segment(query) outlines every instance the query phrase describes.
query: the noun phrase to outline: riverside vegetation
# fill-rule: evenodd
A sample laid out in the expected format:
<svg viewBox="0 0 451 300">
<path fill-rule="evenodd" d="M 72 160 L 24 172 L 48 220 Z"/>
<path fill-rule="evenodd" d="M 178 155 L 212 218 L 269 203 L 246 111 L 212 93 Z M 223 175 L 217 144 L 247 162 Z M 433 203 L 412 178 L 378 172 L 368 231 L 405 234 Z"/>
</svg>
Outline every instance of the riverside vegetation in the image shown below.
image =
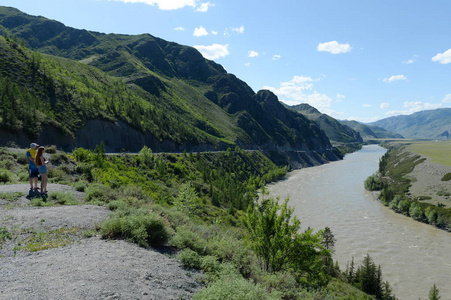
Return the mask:
<svg viewBox="0 0 451 300">
<path fill-rule="evenodd" d="M 365 189 L 372 191 L 380 191 L 379 199 L 382 203 L 395 211 L 411 217 L 416 220 L 430 224 L 442 229 L 451 230 L 451 208 L 446 208 L 444 203 L 438 202 L 436 205 L 424 202 L 429 198 L 424 196 L 414 197 L 408 192 L 413 180 L 408 176 L 418 164 L 423 163 L 426 159 L 417 153 L 411 152 L 411 149 L 418 149 L 418 146 L 408 146 L 398 143 L 386 145 L 390 149 L 380 160 L 378 172 L 367 178 L 365 182 Z M 447 173 L 440 179 L 443 183 L 451 180 L 451 173 Z M 437 191 L 437 196 L 449 197 L 448 192 Z M 437 143 L 435 147 L 441 147 Z M 439 151 L 440 154 L 447 151 Z"/>
<path fill-rule="evenodd" d="M 97 229 L 98 234 L 107 239 L 124 239 L 144 247 L 170 246 L 178 250 L 177 259 L 188 268 L 201 269 L 204 273 L 202 280 L 206 287 L 194 295 L 193 299 L 227 299 L 232 295 L 238 299 L 373 299 L 395 299 L 388 282 L 383 282 L 381 271 L 368 256 L 359 267 L 354 268 L 354 260 L 346 271 L 340 271 L 337 264 L 333 263 L 331 256 L 334 249 L 334 238 L 330 229 L 315 231 L 310 228 L 301 231 L 301 222 L 294 215 L 286 200 L 282 202 L 269 196 L 264 190 L 259 198 L 257 190 L 269 182 L 283 177 L 287 171 L 286 167 L 278 167 L 259 152 L 246 152 L 238 148 L 216 153 L 155 154 L 146 146 L 136 155 L 127 154 L 107 155 L 100 144 L 94 151 L 78 148 L 69 154 L 57 151 L 49 157 L 52 165 L 49 169 L 50 182 L 68 184 L 85 193 L 84 203 L 106 206 L 112 211 L 112 216 Z M 27 181 L 26 162 L 22 154 L 1 149 L 2 167 L 1 172 L 4 184 Z M 22 245 L 22 250 L 34 251 L 69 245 L 72 232 L 55 231 L 43 236 L 32 237 L 28 244 Z M 32 200 L 34 205 L 77 205 L 79 201 L 63 193 L 51 193 L 48 198 L 37 197 Z M 11 239 L 11 233 L 0 227 L 1 240 Z M 17 195 L 1 195 L 12 203 Z M 97 233 L 87 231 L 83 236 L 87 238 Z"/>
</svg>

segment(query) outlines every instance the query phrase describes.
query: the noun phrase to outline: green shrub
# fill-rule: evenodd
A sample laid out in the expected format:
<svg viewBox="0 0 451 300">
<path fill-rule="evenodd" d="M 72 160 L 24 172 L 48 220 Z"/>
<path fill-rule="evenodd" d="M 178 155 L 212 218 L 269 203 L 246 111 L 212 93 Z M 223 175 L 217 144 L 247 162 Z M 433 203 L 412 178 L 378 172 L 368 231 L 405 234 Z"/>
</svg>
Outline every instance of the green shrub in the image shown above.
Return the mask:
<svg viewBox="0 0 451 300">
<path fill-rule="evenodd" d="M 100 232 L 103 238 L 118 239 L 124 239 L 136 243 L 142 247 L 146 247 L 150 245 L 161 245 L 167 242 L 169 235 L 169 231 L 162 218 L 154 214 L 138 216 L 127 216 L 118 218 L 114 218 L 107 220 L 102 223 Z"/>
<path fill-rule="evenodd" d="M 417 220 L 419 220 L 423 219 L 423 211 L 420 204 L 417 202 L 413 202 L 409 209 L 409 215 L 413 218 Z"/>
<path fill-rule="evenodd" d="M 174 208 L 170 208 L 164 207 L 158 204 L 153 204 L 151 207 L 151 211 L 156 213 L 160 215 L 164 215 L 172 225 L 176 228 L 178 228 L 190 222 L 190 221 L 189 217 L 185 214 Z"/>
<path fill-rule="evenodd" d="M 91 163 L 78 163 L 76 166 L 75 171 L 80 174 L 84 176 L 88 181 L 92 181 L 93 179 L 93 171 L 94 165 Z"/>
<path fill-rule="evenodd" d="M 11 183 L 15 182 L 14 178 L 14 174 L 8 170 L 4 169 L 0 169 L 0 183 Z"/>
<path fill-rule="evenodd" d="M 188 248 L 202 255 L 207 254 L 207 247 L 208 243 L 206 239 L 202 237 L 200 233 L 194 230 L 194 228 L 187 226 L 182 226 L 178 228 L 177 227 L 177 231 L 170 241 L 171 245 L 179 249 L 183 249 Z"/>
<path fill-rule="evenodd" d="M 78 204 L 78 201 L 76 200 L 74 195 L 68 192 L 51 191 L 49 194 L 48 200 L 63 205 L 73 205 Z"/>
<path fill-rule="evenodd" d="M 27 158 L 25 154 L 17 156 L 17 159 L 16 160 L 18 164 L 24 165 L 28 165 L 28 163 L 29 163 Z"/>
<path fill-rule="evenodd" d="M 80 181 L 75 183 L 74 182 L 73 186 L 76 191 L 81 192 L 85 192 L 86 187 L 87 187 L 86 183 Z"/>
<path fill-rule="evenodd" d="M 15 158 L 13 156 L 9 155 L 2 154 L 1 156 L 0 154 L 0 168 L 3 168 L 8 170 L 12 170 L 15 168 L 16 162 Z"/>
<path fill-rule="evenodd" d="M 139 200 L 143 200 L 147 202 L 149 199 L 149 198 L 142 188 L 138 186 L 132 185 L 128 185 L 124 187 L 121 187 L 121 194 L 124 196 L 131 197 L 135 198 Z"/>
<path fill-rule="evenodd" d="M 75 148 L 72 153 L 76 161 L 81 162 L 87 162 L 90 158 L 92 154 L 92 153 L 90 150 L 82 148 Z"/>
<path fill-rule="evenodd" d="M 30 181 L 29 180 L 29 173 L 27 172 L 22 171 L 18 173 L 18 177 L 20 182 Z"/>
<path fill-rule="evenodd" d="M 8 230 L 8 229 L 4 227 L 0 227 L 0 243 L 1 243 L 7 240 L 8 239 L 12 239 L 12 235 L 11 234 Z"/>
<path fill-rule="evenodd" d="M 125 209 L 128 207 L 127 203 L 121 200 L 114 200 L 107 204 L 107 208 L 113 211 L 120 209 L 124 210 Z"/>
<path fill-rule="evenodd" d="M 50 182 L 59 182 L 67 180 L 67 174 L 63 171 L 54 167 L 50 166 L 49 168 L 48 166 L 48 177 Z"/>
<path fill-rule="evenodd" d="M 58 169 L 65 173 L 65 174 L 69 174 L 73 173 L 73 168 L 68 164 L 63 164 L 59 166 Z"/>
<path fill-rule="evenodd" d="M 57 150 L 57 149 L 56 145 L 52 145 L 47 147 L 46 146 L 45 151 L 50 154 L 55 154 Z"/>
<path fill-rule="evenodd" d="M 194 300 L 207 300 L 228 299 L 259 300 L 282 299 L 276 294 L 268 293 L 261 285 L 252 283 L 251 281 L 245 279 L 239 275 L 232 265 L 224 265 L 218 279 L 210 284 L 208 287 L 196 293 L 193 297 Z"/>
<path fill-rule="evenodd" d="M 107 203 L 109 203 L 109 202 L 117 199 L 117 193 L 109 187 L 106 186 L 101 184 L 93 184 L 86 188 L 85 193 L 85 200 L 88 201 L 99 201 Z"/>
<path fill-rule="evenodd" d="M 194 251 L 190 249 L 187 248 L 182 250 L 178 253 L 177 258 L 182 264 L 184 266 L 190 268 L 200 269 L 201 268 L 201 264 L 202 258 L 199 254 Z"/>
<path fill-rule="evenodd" d="M 211 273 L 215 273 L 220 271 L 221 265 L 216 257 L 208 255 L 208 256 L 201 257 L 200 266 L 201 269 L 206 272 Z"/>
<path fill-rule="evenodd" d="M 451 179 L 451 173 L 449 173 L 445 174 L 442 178 L 441 181 L 450 181 Z"/>
</svg>

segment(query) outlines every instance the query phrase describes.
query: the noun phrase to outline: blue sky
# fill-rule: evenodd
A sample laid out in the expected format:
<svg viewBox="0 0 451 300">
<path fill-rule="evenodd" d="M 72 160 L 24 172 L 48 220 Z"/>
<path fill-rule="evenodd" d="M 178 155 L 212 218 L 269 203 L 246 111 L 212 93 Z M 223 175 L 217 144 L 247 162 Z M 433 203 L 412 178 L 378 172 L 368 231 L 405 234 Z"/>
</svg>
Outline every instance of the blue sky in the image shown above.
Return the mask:
<svg viewBox="0 0 451 300">
<path fill-rule="evenodd" d="M 226 70 L 249 84 L 253 90 L 268 89 L 274 92 L 280 100 L 290 105 L 307 102 L 321 111 L 339 119 L 349 119 L 367 122 L 402 114 L 410 114 L 417 111 L 451 106 L 451 1 L 447 0 L 308 0 L 258 0 L 19 0 L 0 0 L 0 5 L 11 6 L 31 15 L 40 15 L 57 20 L 71 27 L 107 33 L 137 34 L 146 33 L 170 41 L 195 47 L 206 57 L 224 66 Z"/>
</svg>

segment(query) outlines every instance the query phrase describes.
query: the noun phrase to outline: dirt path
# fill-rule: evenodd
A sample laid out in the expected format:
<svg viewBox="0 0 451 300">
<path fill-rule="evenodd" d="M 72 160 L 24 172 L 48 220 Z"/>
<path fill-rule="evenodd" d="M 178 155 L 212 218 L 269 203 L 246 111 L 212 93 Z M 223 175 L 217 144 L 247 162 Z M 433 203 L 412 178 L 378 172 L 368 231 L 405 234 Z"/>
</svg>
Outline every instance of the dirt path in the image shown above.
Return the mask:
<svg viewBox="0 0 451 300">
<path fill-rule="evenodd" d="M 188 299 L 202 286 L 196 281 L 197 273 L 190 272 L 180 267 L 179 263 L 156 249 L 146 249 L 124 241 L 106 241 L 97 236 L 86 237 L 87 230 L 91 230 L 108 217 L 109 211 L 104 207 L 88 205 L 33 207 L 27 199 L 29 184 L 1 185 L 0 192 L 21 192 L 25 194 L 13 203 L 4 200 L 0 202 L 0 227 L 6 228 L 13 236 L 0 244 L 0 299 L 164 299 Z M 38 239 L 36 243 L 45 245 L 40 239 L 54 233 L 57 235 L 58 248 L 51 248 L 30 253 L 29 247 L 33 246 L 30 238 Z M 69 186 L 49 184 L 49 191 L 64 191 L 72 193 L 78 198 L 82 199 L 83 193 L 76 192 Z"/>
</svg>

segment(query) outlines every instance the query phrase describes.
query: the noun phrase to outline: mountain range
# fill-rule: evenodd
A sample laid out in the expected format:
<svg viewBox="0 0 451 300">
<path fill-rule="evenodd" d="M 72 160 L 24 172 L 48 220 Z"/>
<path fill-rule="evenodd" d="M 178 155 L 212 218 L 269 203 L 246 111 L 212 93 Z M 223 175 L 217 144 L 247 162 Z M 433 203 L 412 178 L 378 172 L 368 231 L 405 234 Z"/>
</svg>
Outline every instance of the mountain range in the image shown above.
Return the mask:
<svg viewBox="0 0 451 300">
<path fill-rule="evenodd" d="M 34 141 L 44 144 L 54 144 L 67 150 L 77 147 L 93 148 L 103 141 L 108 151 L 139 151 L 145 144 L 156 151 L 204 151 L 238 146 L 248 149 L 313 151 L 322 152 L 332 148 L 332 144 L 362 143 L 363 139 L 384 138 L 449 138 L 451 108 L 423 112 L 407 116 L 392 117 L 369 124 L 337 120 L 306 104 L 289 107 L 280 102 L 275 94 L 267 90 L 255 92 L 244 82 L 218 64 L 205 58 L 194 48 L 167 41 L 148 34 L 135 35 L 109 34 L 71 28 L 57 21 L 38 16 L 32 16 L 10 7 L 0 7 L 0 66 L 0 91 L 2 98 L 0 109 L 0 145 L 12 142 L 22 146 Z"/>
<path fill-rule="evenodd" d="M 237 146 L 249 149 L 278 150 L 307 150 L 324 151 L 331 148 L 330 141 L 316 123 L 297 113 L 284 107 L 272 92 L 265 90 L 255 92 L 244 82 L 213 61 L 205 59 L 196 49 L 160 39 L 149 34 L 136 35 L 106 34 L 71 28 L 59 22 L 39 16 L 31 16 L 9 7 L 0 7 L 0 33 L 5 37 L 0 39 L 0 91 L 5 95 L 1 112 L 1 144 L 11 140 L 22 145 L 34 139 L 41 143 L 56 144 L 66 149 L 77 147 L 93 148 L 102 141 L 110 151 L 126 150 L 135 151 L 146 145 L 157 151 L 208 150 Z"/>
<path fill-rule="evenodd" d="M 409 115 L 403 115 L 386 118 L 369 124 L 370 125 L 381 127 L 389 131 L 396 132 L 407 138 L 416 139 L 424 139 L 449 138 L 449 132 L 451 132 L 451 108 L 440 108 L 440 109 L 420 111 Z"/>
</svg>

